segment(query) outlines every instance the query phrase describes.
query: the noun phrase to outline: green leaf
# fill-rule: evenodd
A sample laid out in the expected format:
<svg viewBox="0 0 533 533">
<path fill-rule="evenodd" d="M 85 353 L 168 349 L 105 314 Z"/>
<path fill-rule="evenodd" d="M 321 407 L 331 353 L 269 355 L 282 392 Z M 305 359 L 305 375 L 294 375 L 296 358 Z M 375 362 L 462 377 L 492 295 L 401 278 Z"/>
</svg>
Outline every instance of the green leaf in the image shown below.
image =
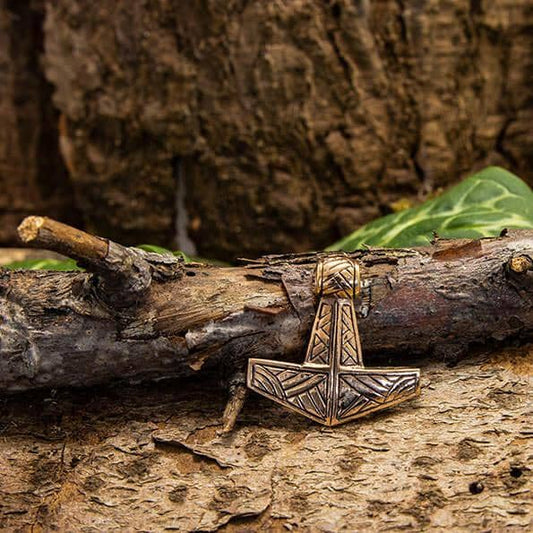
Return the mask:
<svg viewBox="0 0 533 533">
<path fill-rule="evenodd" d="M 391 247 L 406 247 L 427 245 L 431 241 L 433 232 L 444 238 L 474 238 L 496 236 L 505 228 L 533 229 L 533 192 L 529 186 L 515 175 L 499 167 L 489 167 L 466 179 L 440 196 L 415 207 L 374 220 L 326 249 L 350 251 L 366 246 Z"/>
<path fill-rule="evenodd" d="M 174 253 L 170 250 L 166 248 L 155 245 L 147 244 L 142 244 L 134 247 L 138 248 L 147 252 L 161 254 L 172 254 Z"/>
<path fill-rule="evenodd" d="M 178 257 L 182 257 L 185 263 L 196 262 L 215 265 L 218 266 L 229 266 L 229 264 L 225 262 L 213 259 L 209 259 L 197 256 L 189 256 L 180 250 L 176 251 L 172 251 L 166 248 L 154 245 L 146 244 L 136 246 L 136 247 L 148 252 L 158 253 L 163 254 L 171 254 Z"/>
<path fill-rule="evenodd" d="M 27 259 L 29 260 L 15 261 L 5 265 L 2 267 L 11 270 L 23 269 L 28 270 L 41 270 L 64 271 L 79 271 L 84 269 L 79 267 L 74 260 L 70 259 L 63 260 L 45 259 Z"/>
<path fill-rule="evenodd" d="M 44 259 L 30 259 L 26 260 L 12 262 L 3 266 L 3 268 L 14 270 L 18 269 L 37 270 L 70 271 L 83 271 L 84 269 L 78 266 L 75 260 L 69 259 L 62 260 Z M 198 261 L 208 263 L 221 265 L 227 265 L 218 261 L 199 258 L 193 258 L 180 251 L 172 251 L 166 248 L 155 245 L 143 244 L 135 247 L 148 252 L 162 254 L 170 254 L 178 257 L 182 257 L 185 263 Z"/>
<path fill-rule="evenodd" d="M 146 244 L 142 244 L 135 247 L 143 250 L 147 252 L 162 254 L 169 254 L 173 255 L 177 257 L 182 257 L 185 263 L 192 262 L 193 258 L 189 257 L 183 252 L 179 250 L 175 251 L 172 251 L 166 248 L 155 245 Z"/>
</svg>

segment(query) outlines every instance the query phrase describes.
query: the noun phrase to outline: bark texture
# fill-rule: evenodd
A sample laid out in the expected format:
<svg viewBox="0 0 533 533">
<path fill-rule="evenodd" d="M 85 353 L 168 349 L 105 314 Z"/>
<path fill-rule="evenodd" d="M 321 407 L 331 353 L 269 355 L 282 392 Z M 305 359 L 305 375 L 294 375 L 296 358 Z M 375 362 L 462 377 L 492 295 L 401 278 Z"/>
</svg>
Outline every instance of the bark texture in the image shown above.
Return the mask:
<svg viewBox="0 0 533 533">
<path fill-rule="evenodd" d="M 46 80 L 39 63 L 43 52 L 43 34 L 44 6 L 41 0 L 0 0 L 0 244 L 11 244 L 17 242 L 15 227 L 25 216 L 38 212 L 73 223 L 80 223 L 80 217 L 75 208 L 74 191 L 59 151 L 58 130 L 58 111 L 52 106 L 51 97 L 53 88 Z"/>
<path fill-rule="evenodd" d="M 153 2 L 62 0 L 47 4 L 45 74 L 55 87 L 54 102 L 65 116 L 63 149 L 89 228 L 126 243 L 157 242 L 189 247 L 187 231 L 201 253 L 228 259 L 240 254 L 256 256 L 266 252 L 318 249 L 389 209 L 395 201 L 417 199 L 485 165 L 497 162 L 533 182 L 533 113 L 530 82 L 533 69 L 533 11 L 528 0 L 330 1 L 264 2 L 258 1 Z"/>
<path fill-rule="evenodd" d="M 224 394 L 214 383 L 166 382 L 147 386 L 102 388 L 81 391 L 14 397 L 0 403 L 0 522 L 6 531 L 229 531 L 357 531 L 524 532 L 531 527 L 533 435 L 531 426 L 532 346 L 469 357 L 452 369 L 438 362 L 422 363 L 422 395 L 418 400 L 334 430 L 324 429 L 254 395 L 248 402 L 236 429 L 229 437 L 217 437 L 218 421 L 224 407 Z"/>
<path fill-rule="evenodd" d="M 271 256 L 237 267 L 222 268 L 196 264 L 184 264 L 181 259 L 126 248 L 42 217 L 29 217 L 18 230 L 27 243 L 46 243 L 49 249 L 71 254 L 94 273 L 59 273 L 40 271 L 0 271 L 1 344 L 0 349 L 0 392 L 19 391 L 32 388 L 88 385 L 118 379 L 137 380 L 191 375 L 215 367 L 220 375 L 243 371 L 248 357 L 301 358 L 314 316 L 313 272 L 317 255 Z M 416 356 L 439 360 L 457 360 L 469 347 L 489 341 L 531 338 L 533 331 L 533 259 L 533 235 L 527 231 L 518 231 L 497 239 L 441 242 L 428 249 L 368 250 L 355 252 L 366 286 L 359 305 L 361 341 L 366 354 L 400 366 L 399 362 Z"/>
</svg>

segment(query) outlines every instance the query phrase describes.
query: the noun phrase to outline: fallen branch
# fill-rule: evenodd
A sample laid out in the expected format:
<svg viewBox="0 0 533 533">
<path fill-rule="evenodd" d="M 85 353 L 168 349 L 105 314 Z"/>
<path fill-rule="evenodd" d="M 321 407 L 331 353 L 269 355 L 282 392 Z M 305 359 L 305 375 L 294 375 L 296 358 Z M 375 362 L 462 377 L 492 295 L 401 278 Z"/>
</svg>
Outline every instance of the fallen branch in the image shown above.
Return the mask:
<svg viewBox="0 0 533 533">
<path fill-rule="evenodd" d="M 88 272 L 0 271 L 0 391 L 5 393 L 41 387 L 82 386 L 114 380 L 146 380 L 190 375 L 204 369 L 218 367 L 228 376 L 241 372 L 250 356 L 297 360 L 302 359 L 316 304 L 312 289 L 316 254 L 269 256 L 234 267 L 221 268 L 195 263 L 184 264 L 180 258 L 127 248 L 42 217 L 29 217 L 18 229 L 24 243 L 69 255 L 84 265 Z M 533 330 L 533 231 L 514 231 L 500 238 L 471 241 L 440 241 L 428 248 L 392 250 L 380 249 L 363 250 L 350 254 L 360 262 L 363 278 L 367 283 L 359 310 L 363 318 L 359 322 L 365 359 L 371 361 L 374 355 L 387 355 L 390 363 L 401 365 L 406 356 L 459 357 L 472 344 L 495 340 L 531 338 Z M 242 386 L 233 382 L 235 403 L 245 401 Z M 231 426 L 236 415 L 229 405 L 225 423 Z"/>
<path fill-rule="evenodd" d="M 102 297 L 120 307 L 128 305 L 144 295 L 151 283 L 152 275 L 149 259 L 142 251 L 134 248 L 127 248 L 102 238 L 91 235 L 46 217 L 27 217 L 18 228 L 19 237 L 25 244 L 57 252 L 76 260 L 80 266 L 84 267 L 98 275 L 99 291 Z"/>
</svg>

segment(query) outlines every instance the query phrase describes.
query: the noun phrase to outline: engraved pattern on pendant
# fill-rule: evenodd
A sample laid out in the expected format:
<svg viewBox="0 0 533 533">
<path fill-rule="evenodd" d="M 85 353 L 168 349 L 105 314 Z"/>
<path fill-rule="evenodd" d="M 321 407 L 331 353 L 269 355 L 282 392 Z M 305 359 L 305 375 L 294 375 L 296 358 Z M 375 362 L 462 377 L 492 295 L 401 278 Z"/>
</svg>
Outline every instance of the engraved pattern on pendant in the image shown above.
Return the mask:
<svg viewBox="0 0 533 533">
<path fill-rule="evenodd" d="M 403 368 L 364 368 L 354 301 L 360 287 L 358 265 L 346 256 L 322 259 L 317 266 L 316 290 L 321 297 L 315 317 L 304 364 L 299 364 L 250 358 L 248 369 L 248 384 L 250 388 L 292 410 L 323 424 L 333 426 L 400 403 L 419 394 L 419 370 Z"/>
</svg>

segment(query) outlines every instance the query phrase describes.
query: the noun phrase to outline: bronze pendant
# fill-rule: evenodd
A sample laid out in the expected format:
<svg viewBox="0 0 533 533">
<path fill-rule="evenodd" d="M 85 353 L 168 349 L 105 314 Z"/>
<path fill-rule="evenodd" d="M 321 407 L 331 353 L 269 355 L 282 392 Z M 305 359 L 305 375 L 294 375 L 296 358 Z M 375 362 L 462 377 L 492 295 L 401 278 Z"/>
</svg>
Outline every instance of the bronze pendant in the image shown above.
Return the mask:
<svg viewBox="0 0 533 533">
<path fill-rule="evenodd" d="M 300 364 L 260 359 L 250 359 L 248 364 L 247 383 L 249 388 L 313 420 L 328 426 L 334 426 L 389 407 L 417 396 L 420 391 L 420 373 L 418 369 L 404 368 L 364 368 L 354 301 L 359 297 L 361 285 L 358 262 L 344 256 L 335 256 L 318 260 L 315 281 L 315 291 L 320 298 L 304 363 Z"/>
</svg>

